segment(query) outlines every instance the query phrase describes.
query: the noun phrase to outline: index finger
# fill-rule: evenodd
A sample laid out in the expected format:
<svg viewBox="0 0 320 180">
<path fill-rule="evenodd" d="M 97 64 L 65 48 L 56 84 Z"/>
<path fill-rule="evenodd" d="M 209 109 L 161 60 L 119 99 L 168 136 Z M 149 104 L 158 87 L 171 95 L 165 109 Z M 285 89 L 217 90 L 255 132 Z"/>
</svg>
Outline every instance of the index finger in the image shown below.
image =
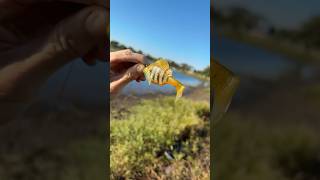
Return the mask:
<svg viewBox="0 0 320 180">
<path fill-rule="evenodd" d="M 130 49 L 125 49 L 127 50 L 122 50 L 110 53 L 110 63 L 119 62 L 130 62 L 144 64 L 145 62 L 145 56 L 142 54 L 132 52 Z"/>
</svg>

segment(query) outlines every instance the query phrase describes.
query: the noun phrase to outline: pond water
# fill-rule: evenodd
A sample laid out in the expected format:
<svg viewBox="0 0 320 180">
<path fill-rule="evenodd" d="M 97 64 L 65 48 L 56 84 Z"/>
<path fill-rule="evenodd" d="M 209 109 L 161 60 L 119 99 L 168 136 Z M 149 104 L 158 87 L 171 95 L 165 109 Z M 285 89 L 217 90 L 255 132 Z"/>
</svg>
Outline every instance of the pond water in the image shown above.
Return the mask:
<svg viewBox="0 0 320 180">
<path fill-rule="evenodd" d="M 107 93 L 109 85 L 108 82 L 108 76 L 107 69 L 109 68 L 106 63 L 99 62 L 93 66 L 87 66 L 82 60 L 78 59 L 73 62 L 68 64 L 52 75 L 40 90 L 40 94 L 39 98 L 58 100 L 59 99 L 63 99 L 63 101 L 78 102 L 84 102 L 90 104 L 95 104 L 100 103 L 104 104 L 107 99 Z M 134 81 L 130 83 L 123 89 L 122 93 L 140 95 L 144 94 L 165 93 L 175 93 L 175 88 L 169 85 L 165 85 L 161 87 L 156 85 L 149 85 L 146 81 L 138 83 Z M 186 93 L 190 87 L 199 85 L 201 81 L 195 78 L 188 76 L 176 71 L 173 72 L 176 79 L 186 85 Z M 66 81 L 66 76 L 68 78 Z M 66 83 L 64 84 L 65 79 Z M 69 71 L 70 73 L 68 77 Z"/>
<path fill-rule="evenodd" d="M 140 82 L 138 83 L 134 81 L 130 83 L 129 84 L 129 85 L 123 89 L 122 93 L 125 94 L 130 94 L 141 95 L 145 94 L 164 93 L 174 93 L 175 91 L 175 87 L 168 85 L 160 86 L 152 84 L 150 86 L 147 81 Z M 190 88 L 190 87 L 194 87 L 199 85 L 203 82 L 195 78 L 176 71 L 174 69 L 173 73 L 173 76 L 179 81 L 186 86 L 185 92 L 188 92 Z"/>
<path fill-rule="evenodd" d="M 56 100 L 61 100 L 64 102 L 77 102 L 81 103 L 83 102 L 89 105 L 92 104 L 106 104 L 107 99 L 108 83 L 107 71 L 106 63 L 99 62 L 93 66 L 89 66 L 84 63 L 81 59 L 76 59 L 73 63 L 69 63 L 58 71 L 53 74 L 43 86 L 40 90 L 40 94 L 39 98 L 45 99 Z M 71 73 L 68 75 L 69 71 Z"/>
<path fill-rule="evenodd" d="M 212 50 L 213 56 L 218 59 L 221 63 L 233 71 L 238 74 L 242 74 L 259 78 L 272 80 L 277 78 L 283 74 L 293 69 L 294 67 L 294 61 L 290 60 L 287 58 L 278 54 L 273 53 L 263 49 L 259 48 L 243 43 L 235 41 L 225 38 L 221 36 L 215 35 L 213 39 L 214 44 Z"/>
</svg>

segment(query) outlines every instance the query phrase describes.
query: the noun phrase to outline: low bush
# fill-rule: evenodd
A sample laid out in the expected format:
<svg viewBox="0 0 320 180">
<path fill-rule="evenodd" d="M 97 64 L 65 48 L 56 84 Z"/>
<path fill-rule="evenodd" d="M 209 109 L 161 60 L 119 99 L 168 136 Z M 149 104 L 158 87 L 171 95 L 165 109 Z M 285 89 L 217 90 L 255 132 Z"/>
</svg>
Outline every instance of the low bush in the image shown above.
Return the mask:
<svg viewBox="0 0 320 180">
<path fill-rule="evenodd" d="M 129 109 L 130 113 L 126 116 L 115 119 L 116 116 L 111 116 L 111 128 L 110 141 L 111 160 L 110 164 L 112 173 L 110 178 L 120 178 L 118 177 L 134 178 L 148 174 L 151 176 L 162 176 L 156 173 L 163 171 L 168 171 L 168 175 L 173 172 L 177 173 L 175 168 L 169 172 L 168 168 L 165 170 L 160 168 L 165 166 L 169 167 L 169 164 L 172 163 L 170 167 L 174 167 L 174 164 L 180 164 L 185 161 L 190 165 L 196 166 L 197 162 L 191 159 L 187 160 L 184 153 L 173 151 L 178 142 L 185 130 L 191 127 L 198 126 L 204 123 L 199 116 L 199 112 L 202 116 L 209 108 L 207 102 L 194 102 L 190 100 L 182 99 L 175 103 L 174 98 L 158 98 L 160 99 L 145 100 Z M 167 150 L 171 150 L 176 158 L 172 161 L 168 161 L 162 153 Z M 183 144 L 192 144 L 192 142 L 185 142 L 184 140 Z M 188 134 L 192 136 L 197 134 L 194 133 Z M 209 150 L 209 142 L 207 142 L 207 147 Z M 208 140 L 209 133 L 206 135 Z M 191 139 L 196 140 L 193 136 Z M 209 127 L 208 122 L 206 127 Z M 210 156 L 208 151 L 207 156 Z"/>
</svg>

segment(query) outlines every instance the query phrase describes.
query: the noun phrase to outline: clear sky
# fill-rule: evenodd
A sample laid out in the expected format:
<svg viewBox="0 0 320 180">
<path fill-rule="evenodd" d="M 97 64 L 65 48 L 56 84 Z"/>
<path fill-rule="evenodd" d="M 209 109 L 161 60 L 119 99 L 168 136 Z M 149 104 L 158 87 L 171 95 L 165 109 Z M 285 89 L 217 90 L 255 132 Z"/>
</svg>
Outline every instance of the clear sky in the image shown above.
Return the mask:
<svg viewBox="0 0 320 180">
<path fill-rule="evenodd" d="M 210 64 L 210 0 L 110 0 L 110 32 L 111 40 L 116 40 L 126 45 L 142 51 L 153 56 L 167 58 L 175 61 L 179 63 L 187 63 L 198 69 L 202 69 Z"/>
<path fill-rule="evenodd" d="M 316 15 L 320 15 L 320 0 L 214 0 L 213 3 L 218 8 L 223 8 L 233 6 L 241 6 L 246 8 L 253 12 L 260 14 L 268 20 L 273 24 L 279 27 L 288 28 L 296 28 L 309 18 Z"/>
</svg>

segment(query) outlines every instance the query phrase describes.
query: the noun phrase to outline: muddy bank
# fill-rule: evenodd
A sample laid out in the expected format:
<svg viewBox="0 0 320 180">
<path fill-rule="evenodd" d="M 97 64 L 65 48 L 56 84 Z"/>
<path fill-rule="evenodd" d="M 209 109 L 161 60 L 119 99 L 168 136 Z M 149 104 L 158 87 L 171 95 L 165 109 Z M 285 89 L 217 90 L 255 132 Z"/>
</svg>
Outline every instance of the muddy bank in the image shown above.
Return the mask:
<svg viewBox="0 0 320 180">
<path fill-rule="evenodd" d="M 175 97 L 175 93 L 148 93 L 150 94 L 138 95 L 129 94 L 123 95 L 125 94 L 119 94 L 113 97 L 111 97 L 110 102 L 110 106 L 111 110 L 113 109 L 117 109 L 124 110 L 124 108 L 130 106 L 134 105 L 138 103 L 142 100 L 160 98 L 167 97 L 172 96 L 170 97 Z M 209 87 L 204 85 L 199 85 L 201 86 L 194 87 L 190 87 L 189 91 L 184 93 L 182 97 L 196 101 L 205 101 L 209 103 L 210 99 L 210 89 Z"/>
</svg>

